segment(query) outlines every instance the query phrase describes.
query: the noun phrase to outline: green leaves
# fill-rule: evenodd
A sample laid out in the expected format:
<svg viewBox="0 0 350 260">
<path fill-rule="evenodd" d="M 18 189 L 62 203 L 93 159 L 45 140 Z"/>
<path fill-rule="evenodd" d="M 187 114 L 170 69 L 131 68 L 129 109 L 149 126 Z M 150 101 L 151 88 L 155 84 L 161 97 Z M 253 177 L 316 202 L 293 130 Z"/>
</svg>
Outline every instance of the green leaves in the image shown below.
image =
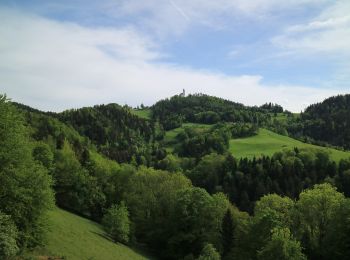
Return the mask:
<svg viewBox="0 0 350 260">
<path fill-rule="evenodd" d="M 42 234 L 45 230 L 43 229 L 44 223 L 44 216 L 47 210 L 51 208 L 53 204 L 53 193 L 51 189 L 52 180 L 43 166 L 35 161 L 32 156 L 32 145 L 29 141 L 28 135 L 28 131 L 24 126 L 23 120 L 20 114 L 7 101 L 5 97 L 0 95 L 0 211 L 10 216 L 18 230 L 18 243 L 20 247 L 27 246 L 34 246 L 42 242 Z"/>
<path fill-rule="evenodd" d="M 123 202 L 119 204 L 121 205 L 114 205 L 110 208 L 108 209 L 106 214 L 104 216 L 102 222 L 108 234 L 112 237 L 114 241 L 118 242 L 125 243 L 129 242 L 130 226 L 129 213 L 127 207 L 126 207 L 124 202 Z"/>
<path fill-rule="evenodd" d="M 219 260 L 221 259 L 220 254 L 216 251 L 215 247 L 211 244 L 206 244 L 203 248 L 200 255 L 197 259 L 198 260 Z"/>
<path fill-rule="evenodd" d="M 298 226 L 297 233 L 299 239 L 303 239 L 307 251 L 312 255 L 316 257 L 322 253 L 322 248 L 324 245 L 324 238 L 331 222 L 340 206 L 345 200 L 344 195 L 335 190 L 337 189 L 326 183 L 325 184 L 315 185 L 313 189 L 307 190 L 301 193 L 299 201 L 296 203 L 295 214 L 296 225 Z"/>
<path fill-rule="evenodd" d="M 305 260 L 307 259 L 303 253 L 301 247 L 300 242 L 297 241 L 292 237 L 288 228 L 276 228 L 272 230 L 272 235 L 270 240 L 262 249 L 258 251 L 257 258 L 260 260 Z"/>
<path fill-rule="evenodd" d="M 7 258 L 16 255 L 19 249 L 17 245 L 16 239 L 17 239 L 18 232 L 16 227 L 9 216 L 4 214 L 0 212 L 0 257 L 4 257 Z"/>
</svg>

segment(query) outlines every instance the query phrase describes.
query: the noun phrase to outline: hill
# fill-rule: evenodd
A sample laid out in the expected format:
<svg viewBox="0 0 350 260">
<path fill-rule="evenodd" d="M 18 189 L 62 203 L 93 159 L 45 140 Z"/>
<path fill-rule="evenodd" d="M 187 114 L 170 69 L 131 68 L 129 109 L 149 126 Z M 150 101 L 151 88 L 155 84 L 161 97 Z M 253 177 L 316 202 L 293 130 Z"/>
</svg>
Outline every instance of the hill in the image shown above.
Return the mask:
<svg viewBox="0 0 350 260">
<path fill-rule="evenodd" d="M 88 137 L 99 149 L 99 151 L 108 157 L 119 162 L 129 162 L 132 156 L 150 141 L 153 135 L 153 127 L 151 123 L 144 118 L 147 114 L 143 113 L 143 117 L 134 114 L 130 108 L 126 107 L 122 107 L 117 104 L 110 104 L 106 105 L 100 105 L 92 107 L 88 107 L 72 110 L 68 110 L 58 114 L 52 114 L 63 122 L 71 126 L 78 131 L 80 135 Z"/>
<path fill-rule="evenodd" d="M 71 260 L 92 259 L 114 260 L 117 259 L 130 259 L 135 260 L 140 259 L 151 259 L 124 245 L 115 243 L 109 239 L 99 224 L 73 214 L 58 208 L 50 212 L 49 211 L 50 225 L 51 225 L 46 247 L 31 254 L 33 256 L 38 256 L 42 259 L 48 256 Z"/>
<path fill-rule="evenodd" d="M 302 136 L 305 138 L 309 138 L 316 141 L 330 144 L 337 146 L 343 147 L 350 150 L 350 94 L 347 95 L 340 95 L 329 98 L 320 103 L 314 104 L 310 106 L 300 115 L 300 119 L 293 124 L 290 124 L 288 128 L 288 132 L 297 137 Z"/>
<path fill-rule="evenodd" d="M 152 115 L 153 120 L 158 120 L 163 126 L 165 130 L 173 129 L 181 126 L 182 123 L 193 123 L 212 124 L 220 122 L 240 122 L 261 124 L 269 122 L 271 118 L 270 112 L 273 107 L 271 103 L 271 108 L 257 107 L 251 107 L 220 98 L 201 94 L 195 94 L 186 96 L 178 95 L 159 101 L 151 107 Z"/>
<path fill-rule="evenodd" d="M 130 238 L 130 245 L 136 246 L 141 245 L 161 259 L 196 259 L 200 256 L 206 256 L 208 248 L 225 258 L 258 259 L 256 254 L 265 244 L 275 227 L 266 227 L 264 212 L 271 212 L 268 205 L 286 205 L 285 200 L 295 203 L 303 191 L 321 183 L 332 183 L 334 188 L 329 185 L 323 186 L 326 192 L 340 190 L 336 195 L 350 197 L 350 153 L 323 147 L 307 144 L 277 133 L 287 134 L 286 126 L 300 127 L 300 132 L 305 129 L 303 115 L 294 115 L 273 104 L 267 104 L 261 107 L 248 107 L 218 98 L 202 95 L 180 96 L 164 101 L 157 112 L 164 114 L 166 118 L 157 117 L 154 108 L 134 110 L 114 104 L 71 110 L 61 113 L 45 113 L 17 103 L 18 112 L 5 98 L 0 99 L 1 121 L 0 128 L 1 154 L 0 190 L 3 195 L 0 201 L 0 227 L 5 226 L 5 234 L 0 240 L 0 258 L 4 259 L 48 242 L 47 247 L 33 253 L 41 259 L 138 259 L 146 258 L 130 248 L 112 242 L 97 223 L 101 223 L 114 229 L 108 229 L 109 235 L 115 235 L 115 230 Z M 337 235 L 343 230 L 347 234 L 346 225 L 350 210 L 349 203 L 344 212 L 333 211 L 330 216 L 341 216 L 334 222 L 344 224 L 327 235 Z M 295 238 L 311 259 L 316 259 L 314 248 L 308 248 L 310 241 L 304 241 L 305 234 Z M 54 193 L 57 205 L 92 220 L 96 223 L 58 209 L 49 212 Z M 48 212 L 53 224 L 46 242 L 44 222 L 35 222 L 44 218 Z M 265 204 L 264 200 L 273 193 L 282 202 Z M 304 225 L 289 228 L 292 235 L 306 229 Z M 316 201 L 303 205 L 308 209 L 315 205 L 325 205 Z M 311 214 L 316 217 L 324 213 L 324 206 Z M 290 212 L 299 212 L 299 204 L 291 205 Z M 277 214 L 271 214 L 272 222 L 278 224 L 281 218 L 274 219 Z M 165 123 L 170 123 L 170 131 L 164 132 Z M 329 236 L 321 245 L 326 245 L 333 239 Z M 328 249 L 330 253 L 338 250 L 337 245 Z M 115 219 L 106 218 L 106 212 L 114 215 Z M 31 194 L 35 195 L 39 202 L 32 202 Z M 252 252 L 252 256 L 244 256 L 240 252 Z M 23 239 L 26 235 L 30 238 L 26 244 Z M 327 230 L 335 226 L 330 221 Z M 308 218 L 309 212 L 300 212 Z M 289 223 L 299 221 L 299 216 Z M 237 235 L 234 242 L 232 234 Z M 4 244 L 6 251 L 1 251 Z"/>
<path fill-rule="evenodd" d="M 338 162 L 342 159 L 350 158 L 350 152 L 346 152 L 334 149 L 305 143 L 286 136 L 280 135 L 266 129 L 260 128 L 258 135 L 250 137 L 245 138 L 233 139 L 230 140 L 230 150 L 235 157 L 241 158 L 246 157 L 248 158 L 259 157 L 262 155 L 272 156 L 275 153 L 280 151 L 284 149 L 292 149 L 295 147 L 299 148 L 318 149 L 325 151 L 329 154 L 331 159 Z"/>
</svg>

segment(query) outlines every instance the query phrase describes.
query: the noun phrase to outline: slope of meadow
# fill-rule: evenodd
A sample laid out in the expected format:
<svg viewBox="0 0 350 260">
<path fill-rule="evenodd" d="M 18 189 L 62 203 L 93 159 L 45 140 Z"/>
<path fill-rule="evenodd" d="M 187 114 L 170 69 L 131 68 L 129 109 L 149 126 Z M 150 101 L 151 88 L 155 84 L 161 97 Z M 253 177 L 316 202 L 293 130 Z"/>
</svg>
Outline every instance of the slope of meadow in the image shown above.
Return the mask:
<svg viewBox="0 0 350 260">
<path fill-rule="evenodd" d="M 260 129 L 258 135 L 246 138 L 232 139 L 230 142 L 230 150 L 236 158 L 249 157 L 247 158 L 258 157 L 264 155 L 272 156 L 276 152 L 280 151 L 284 149 L 292 149 L 295 147 L 301 148 L 316 149 L 320 149 L 328 152 L 331 158 L 337 162 L 341 159 L 350 157 L 350 152 L 346 152 L 338 150 L 332 148 L 322 147 L 310 144 L 304 143 L 295 139 L 285 136 L 280 135 L 268 130 L 264 129 Z"/>
<path fill-rule="evenodd" d="M 106 235 L 99 224 L 57 208 L 49 213 L 50 225 L 51 225 L 46 247 L 34 254 L 40 259 L 60 259 L 79 260 L 84 259 L 97 260 L 101 259 L 106 260 L 130 259 L 134 260 L 141 259 L 149 259 L 138 252 L 122 244 L 118 244 L 111 241 Z"/>
</svg>

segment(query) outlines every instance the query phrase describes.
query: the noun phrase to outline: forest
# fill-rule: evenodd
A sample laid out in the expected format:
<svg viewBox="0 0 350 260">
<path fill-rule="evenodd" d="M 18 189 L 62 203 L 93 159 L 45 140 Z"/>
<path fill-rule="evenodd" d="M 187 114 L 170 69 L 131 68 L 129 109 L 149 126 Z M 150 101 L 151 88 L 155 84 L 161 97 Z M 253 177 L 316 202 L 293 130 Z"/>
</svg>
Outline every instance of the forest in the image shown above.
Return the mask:
<svg viewBox="0 0 350 260">
<path fill-rule="evenodd" d="M 301 114 L 294 114 L 273 103 L 252 107 L 204 94 L 178 95 L 160 101 L 150 107 L 138 109 L 116 104 L 110 104 L 67 110 L 60 113 L 44 112 L 12 101 L 0 94 L 0 259 L 26 259 L 24 254 L 45 246 L 50 223 L 49 212 L 57 207 L 101 224 L 112 241 L 146 250 L 156 259 L 245 259 L 350 259 L 350 151 L 349 115 L 350 111 L 350 95 L 337 96 L 310 106 Z M 247 158 L 236 155 L 230 151 L 231 140 L 255 137 L 261 129 L 268 129 L 279 134 L 317 145 L 320 149 L 295 148 L 279 150 L 272 155 L 258 155 Z M 325 147 L 344 151 L 348 155 L 335 161 Z M 139 117 L 136 110 L 149 111 L 149 117 Z"/>
</svg>

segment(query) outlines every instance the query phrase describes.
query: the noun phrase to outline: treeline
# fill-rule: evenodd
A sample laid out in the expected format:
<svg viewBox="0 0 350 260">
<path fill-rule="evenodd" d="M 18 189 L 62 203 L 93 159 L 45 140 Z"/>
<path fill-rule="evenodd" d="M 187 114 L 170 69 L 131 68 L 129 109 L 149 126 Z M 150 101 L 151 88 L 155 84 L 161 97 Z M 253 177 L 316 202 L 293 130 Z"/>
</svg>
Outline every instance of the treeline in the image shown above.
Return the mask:
<svg viewBox="0 0 350 260">
<path fill-rule="evenodd" d="M 280 134 L 291 136 L 304 142 L 311 143 L 322 146 L 331 146 L 350 150 L 350 116 L 349 118 L 350 110 L 350 94 L 346 95 L 340 95 L 326 99 L 321 103 L 310 105 L 304 112 L 300 113 L 300 116 L 295 116 L 291 113 L 285 112 L 286 117 L 283 121 L 272 117 L 272 119 L 266 126 L 270 129 Z"/>
<path fill-rule="evenodd" d="M 228 151 L 229 146 L 229 142 L 231 138 L 235 138 L 252 136 L 258 134 L 258 127 L 253 124 L 245 123 L 227 124 L 219 123 L 207 128 L 185 127 L 184 130 L 177 134 L 175 138 L 176 140 L 174 152 L 175 153 L 182 157 L 190 157 L 194 158 L 199 159 L 205 155 L 215 152 L 219 154 L 222 154 Z"/>
<path fill-rule="evenodd" d="M 196 95 L 181 96 L 177 95 L 172 97 L 169 99 L 161 100 L 151 107 L 152 115 L 153 120 L 158 120 L 163 126 L 165 130 L 173 129 L 181 126 L 185 122 L 209 124 L 214 124 L 220 122 L 227 122 L 261 124 L 270 120 L 270 115 L 269 113 L 273 106 L 260 108 L 258 107 L 248 107 L 241 104 L 219 98 L 201 94 L 194 94 Z"/>
<path fill-rule="evenodd" d="M 262 109 L 267 111 L 271 113 L 277 114 L 278 113 L 283 113 L 284 111 L 283 107 L 277 104 L 272 103 L 270 102 L 271 103 L 266 103 L 259 107 Z"/>
<path fill-rule="evenodd" d="M 116 104 L 110 104 L 106 105 L 101 105 L 73 110 L 69 110 L 58 114 L 54 114 L 55 117 L 70 125 L 82 135 L 87 137 L 95 144 L 99 151 L 109 158 L 118 162 L 130 162 L 133 156 L 141 157 L 148 148 L 149 143 L 156 138 L 155 133 L 155 125 L 149 121 L 141 118 L 131 113 L 129 107 L 122 107 Z"/>
<path fill-rule="evenodd" d="M 28 132 L 24 125 L 23 117 L 19 114 L 15 108 L 11 106 L 5 96 L 0 95 L 0 259 L 6 259 L 16 254 L 21 250 L 25 248 L 31 248 L 43 244 L 45 240 L 45 231 L 47 228 L 46 213 L 54 204 L 54 194 L 51 188 L 52 183 L 52 179 L 46 167 L 36 160 L 32 153 L 35 145 L 28 137 Z"/>
<path fill-rule="evenodd" d="M 57 148 L 61 148 L 65 139 L 71 144 L 72 148 L 77 154 L 80 162 L 84 161 L 88 149 L 92 149 L 119 163 L 131 163 L 135 165 L 143 165 L 152 166 L 155 160 L 162 156 L 163 151 L 158 142 L 164 137 L 164 131 L 158 123 L 149 121 L 138 117 L 131 113 L 129 107 L 121 107 L 115 104 L 103 105 L 73 110 L 65 111 L 61 113 L 45 113 L 20 104 L 14 103 L 25 116 L 26 124 L 31 130 L 31 136 L 38 141 L 43 141 L 50 144 L 55 143 Z"/>
<path fill-rule="evenodd" d="M 313 139 L 317 141 L 322 141 L 330 144 L 336 146 L 344 147 L 346 149 L 350 149 L 350 95 L 341 95 L 329 98 L 321 103 L 315 104 L 310 106 L 301 114 L 300 121 L 302 125 L 302 135 Z M 298 132 L 294 133 L 298 135 Z"/>
<path fill-rule="evenodd" d="M 124 108 L 112 105 L 69 111 L 62 114 L 47 114 L 18 104 L 16 108 L 1 95 L 0 103 L 0 257 L 5 258 L 16 255 L 22 250 L 44 244 L 47 230 L 45 216 L 54 203 L 54 197 L 58 206 L 102 223 L 113 240 L 134 245 L 144 245 L 160 259 L 328 259 L 350 258 L 349 228 L 350 204 L 346 197 L 350 196 L 350 160 L 342 160 L 337 164 L 329 159 L 328 154 L 321 151 L 303 150 L 282 151 L 270 157 L 237 160 L 227 151 L 229 138 L 256 134 L 258 124 L 244 121 L 232 124 L 220 123 L 201 130 L 186 128 L 176 136 L 177 144 L 174 155 L 169 153 L 162 146 L 161 136 L 157 141 L 157 133 L 162 136 L 162 126 L 133 116 Z M 128 151 L 127 163 L 118 163 L 121 157 L 112 157 L 102 149 L 108 145 L 119 151 Z M 125 141 L 124 146 L 118 143 Z"/>
<path fill-rule="evenodd" d="M 195 186 L 205 188 L 209 193 L 224 192 L 233 203 L 241 210 L 252 213 L 255 201 L 264 195 L 274 193 L 292 198 L 297 198 L 302 191 L 324 181 L 331 183 L 347 196 L 350 196 L 350 190 L 347 186 L 350 170 L 350 159 L 340 161 L 339 165 L 329 159 L 329 155 L 323 151 L 301 150 L 296 149 L 293 151 L 278 152 L 271 157 L 265 157 L 249 160 L 245 158 L 237 161 L 231 154 L 225 155 L 212 154 L 202 157 L 198 164 L 192 169 L 187 169 L 187 175 Z"/>
</svg>

